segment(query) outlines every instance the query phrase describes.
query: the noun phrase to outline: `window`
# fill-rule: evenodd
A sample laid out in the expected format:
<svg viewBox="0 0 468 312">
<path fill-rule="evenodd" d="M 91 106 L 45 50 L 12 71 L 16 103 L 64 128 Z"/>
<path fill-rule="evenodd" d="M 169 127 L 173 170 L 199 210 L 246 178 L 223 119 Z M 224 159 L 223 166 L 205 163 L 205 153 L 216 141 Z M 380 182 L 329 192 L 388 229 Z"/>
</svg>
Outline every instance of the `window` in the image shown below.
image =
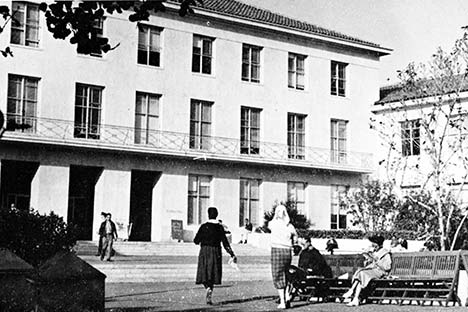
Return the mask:
<svg viewBox="0 0 468 312">
<path fill-rule="evenodd" d="M 289 52 L 288 61 L 288 87 L 300 90 L 304 90 L 304 86 L 305 66 L 304 67 L 305 61 L 306 56 L 290 53 Z"/>
<path fill-rule="evenodd" d="M 212 74 L 212 47 L 213 39 L 211 38 L 194 35 L 193 40 L 192 66 L 192 72 L 207 74 Z"/>
<path fill-rule="evenodd" d="M 207 209 L 209 207 L 210 197 L 210 187 L 211 177 L 207 176 L 195 175 L 189 175 L 188 196 L 188 213 L 187 224 L 200 224 L 206 221 Z"/>
<path fill-rule="evenodd" d="M 346 200 L 345 202 L 346 197 L 349 187 L 344 185 L 331 185 L 331 222 L 330 229 L 347 229 L 347 221 Z"/>
<path fill-rule="evenodd" d="M 242 50 L 242 80 L 256 83 L 260 83 L 260 55 L 261 49 L 260 47 L 244 44 Z"/>
<path fill-rule="evenodd" d="M 11 37 L 10 39 L 12 44 L 25 45 L 25 46 L 38 47 L 39 45 L 39 5 L 25 2 L 19 2 L 13 1 L 12 9 L 12 13 L 16 21 L 11 21 Z"/>
<path fill-rule="evenodd" d="M 210 149 L 211 143 L 211 108 L 213 103 L 204 101 L 197 100 L 191 99 L 190 122 L 190 148 L 195 149 Z"/>
<path fill-rule="evenodd" d="M 347 64 L 333 61 L 331 63 L 331 93 L 332 95 L 336 95 L 344 97 L 346 95 L 345 91 L 346 87 L 346 70 Z"/>
<path fill-rule="evenodd" d="M 74 137 L 90 139 L 99 139 L 100 133 L 102 93 L 103 87 L 80 84 L 76 84 L 75 109 L 75 118 Z"/>
<path fill-rule="evenodd" d="M 101 38 L 103 37 L 104 29 L 104 18 L 99 18 L 95 20 L 94 20 L 92 24 L 92 28 L 95 33 L 97 38 Z M 100 49 L 100 47 L 95 48 L 97 49 L 93 49 L 93 51 L 89 54 L 92 56 L 98 57 L 102 57 L 102 52 Z"/>
<path fill-rule="evenodd" d="M 139 30 L 138 43 L 138 51 L 137 60 L 138 64 L 142 64 L 147 65 L 158 67 L 160 66 L 160 56 L 161 48 L 160 44 L 161 36 L 161 29 L 140 24 L 138 26 Z"/>
<path fill-rule="evenodd" d="M 412 120 L 401 122 L 401 126 L 402 148 L 402 156 L 420 155 L 420 119 L 415 119 L 417 120 Z"/>
<path fill-rule="evenodd" d="M 38 79 L 29 77 L 13 75 L 8 75 L 8 84 L 7 107 L 7 113 L 6 117 L 7 127 L 10 125 L 26 125 L 30 126 L 23 129 L 18 129 L 15 131 L 34 132 L 36 127 L 37 107 Z"/>
<path fill-rule="evenodd" d="M 349 122 L 342 120 L 331 120 L 331 161 L 337 163 L 345 163 L 347 156 L 347 123 Z"/>
<path fill-rule="evenodd" d="M 288 201 L 294 202 L 296 206 L 298 213 L 302 215 L 306 215 L 305 198 L 305 192 L 306 184 L 302 182 L 288 182 L 287 185 L 287 195 Z"/>
<path fill-rule="evenodd" d="M 160 95 L 151 94 L 147 93 L 137 92 L 136 95 L 135 124 L 135 137 L 134 139 L 136 144 L 156 144 L 158 141 L 157 130 L 159 130 L 159 107 Z"/>
<path fill-rule="evenodd" d="M 256 179 L 242 178 L 240 180 L 240 194 L 239 217 L 239 226 L 245 226 L 245 219 L 248 218 L 250 222 L 254 225 L 258 225 L 259 217 L 259 186 L 261 181 Z"/>
<path fill-rule="evenodd" d="M 260 154 L 260 109 L 245 107 L 241 107 L 241 154 Z"/>
<path fill-rule="evenodd" d="M 292 159 L 304 159 L 305 153 L 305 115 L 303 115 L 288 113 L 288 137 L 287 141 L 288 145 L 288 157 Z"/>
</svg>

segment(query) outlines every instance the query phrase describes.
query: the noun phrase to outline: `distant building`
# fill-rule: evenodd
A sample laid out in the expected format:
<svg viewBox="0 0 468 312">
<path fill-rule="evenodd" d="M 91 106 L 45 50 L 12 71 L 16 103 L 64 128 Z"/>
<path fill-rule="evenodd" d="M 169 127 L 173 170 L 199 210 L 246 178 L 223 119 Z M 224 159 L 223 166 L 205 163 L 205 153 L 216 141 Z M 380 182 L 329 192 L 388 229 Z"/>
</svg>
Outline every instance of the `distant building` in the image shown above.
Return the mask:
<svg viewBox="0 0 468 312">
<path fill-rule="evenodd" d="M 468 142 L 468 85 L 462 80 L 454 79 L 460 83 L 459 88 L 455 82 L 447 82 L 446 85 L 460 90 L 450 89 L 444 94 L 437 94 L 429 87 L 444 83 L 433 79 L 421 81 L 427 88 L 421 88 L 421 95 L 408 93 L 400 83 L 392 86 L 381 87 L 380 98 L 375 104 L 372 110 L 376 126 L 384 130 L 386 134 L 381 136 L 375 152 L 376 158 L 381 162 L 376 174 L 381 180 L 393 180 L 397 187 L 397 191 L 402 195 L 422 189 L 431 192 L 435 191 L 434 184 L 429 181 L 439 159 L 441 164 L 440 189 L 451 192 L 465 207 L 468 202 L 468 186 L 464 177 L 468 172 L 468 168 L 459 160 L 466 157 L 466 149 Z M 442 152 L 435 154 L 434 150 Z M 433 143 L 436 147 L 432 148 Z"/>
<path fill-rule="evenodd" d="M 246 217 L 256 226 L 262 225 L 263 212 L 271 208 L 275 201 L 292 199 L 317 229 L 347 228 L 346 211 L 340 208 L 339 197 L 349 187 L 373 171 L 371 138 L 368 122 L 370 108 L 379 95 L 379 59 L 392 51 L 378 45 L 231 0 L 204 0 L 204 7 L 195 8 L 196 14 L 181 18 L 174 3 L 167 3 L 167 11 L 137 24 L 129 22 L 127 13 L 107 16 L 95 26 L 119 48 L 104 55 L 79 55 L 74 45 L 53 38 L 47 31 L 44 17 L 35 2 L 12 2 L 21 24 L 8 27 L 0 36 L 0 47 L 10 45 L 15 57 L 3 60 L 0 79 L 0 109 L 6 113 L 7 119 L 32 125 L 29 129 L 6 132 L 0 140 L 0 201 L 3 209 L 14 203 L 19 208 L 32 207 L 42 212 L 54 211 L 82 228 L 81 240 L 96 239 L 101 211 L 111 212 L 115 221 L 124 229 L 132 222 L 131 240 L 162 241 L 171 239 L 171 220 L 181 220 L 187 240 L 206 218 L 206 207 L 216 205 L 224 222 L 233 232 L 243 227 Z"/>
</svg>

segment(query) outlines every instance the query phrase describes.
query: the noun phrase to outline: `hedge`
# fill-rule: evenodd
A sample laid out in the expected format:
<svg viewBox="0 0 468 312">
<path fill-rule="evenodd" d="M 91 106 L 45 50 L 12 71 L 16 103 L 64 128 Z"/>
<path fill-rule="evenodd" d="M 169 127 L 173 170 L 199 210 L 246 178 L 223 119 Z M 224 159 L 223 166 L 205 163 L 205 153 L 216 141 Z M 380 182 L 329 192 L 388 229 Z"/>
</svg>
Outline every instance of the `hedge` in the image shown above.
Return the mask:
<svg viewBox="0 0 468 312">
<path fill-rule="evenodd" d="M 364 239 L 372 235 L 382 235 L 386 239 L 390 239 L 394 236 L 395 237 L 404 239 L 409 240 L 416 240 L 418 237 L 415 232 L 409 231 L 392 231 L 370 232 L 365 232 L 361 230 L 328 230 L 298 229 L 297 232 L 300 237 L 321 238 L 327 238 L 332 237 L 336 239 Z"/>
</svg>

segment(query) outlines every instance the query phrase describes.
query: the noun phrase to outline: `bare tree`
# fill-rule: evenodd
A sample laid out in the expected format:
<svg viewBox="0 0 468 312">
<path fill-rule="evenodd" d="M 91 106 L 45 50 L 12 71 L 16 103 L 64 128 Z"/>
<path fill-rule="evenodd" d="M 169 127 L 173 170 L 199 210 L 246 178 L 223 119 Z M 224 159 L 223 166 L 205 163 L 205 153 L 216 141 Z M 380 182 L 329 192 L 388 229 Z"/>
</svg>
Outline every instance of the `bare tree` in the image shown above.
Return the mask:
<svg viewBox="0 0 468 312">
<path fill-rule="evenodd" d="M 431 192 L 435 205 L 419 202 L 418 204 L 424 206 L 438 218 L 438 225 L 434 234 L 440 236 L 441 248 L 445 249 L 452 242 L 453 247 L 455 238 L 448 237 L 448 233 L 453 232 L 451 226 L 454 212 L 462 203 L 462 192 L 467 181 L 468 173 L 468 78 L 468 36 L 466 32 L 461 39 L 457 40 L 452 50 L 448 53 L 439 48 L 428 63 L 416 65 L 412 63 L 404 70 L 399 72 L 400 84 L 391 88 L 383 88 L 380 101 L 374 110 L 374 116 L 371 120 L 371 128 L 376 130 L 385 149 L 385 154 L 379 163 L 383 168 L 387 179 L 397 187 L 404 185 L 412 185 Z M 417 203 L 418 198 L 411 198 L 411 194 L 406 195 Z"/>
</svg>

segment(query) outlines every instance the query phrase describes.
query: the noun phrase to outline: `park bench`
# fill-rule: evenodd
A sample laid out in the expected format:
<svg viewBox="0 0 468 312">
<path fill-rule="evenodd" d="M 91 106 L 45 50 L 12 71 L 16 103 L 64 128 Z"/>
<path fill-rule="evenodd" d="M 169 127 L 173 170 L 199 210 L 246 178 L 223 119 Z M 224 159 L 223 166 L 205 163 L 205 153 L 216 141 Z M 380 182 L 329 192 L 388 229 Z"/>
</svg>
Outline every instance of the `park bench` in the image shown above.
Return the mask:
<svg viewBox="0 0 468 312">
<path fill-rule="evenodd" d="M 390 303 L 395 302 L 399 304 L 407 303 L 411 304 L 416 303 L 420 305 L 427 303 L 433 304 L 434 302 L 443 303 L 447 306 L 449 303 L 462 305 L 457 294 L 461 253 L 460 251 L 437 251 L 429 252 L 392 253 L 392 269 L 388 277 L 380 279 L 373 280 L 370 285 L 367 300 L 379 303 Z"/>
<path fill-rule="evenodd" d="M 366 298 L 367 302 L 409 304 L 416 303 L 420 305 L 428 302 L 432 304 L 436 302 L 447 305 L 451 303 L 461 305 L 457 292 L 460 261 L 462 256 L 460 251 L 439 251 L 437 252 L 418 252 L 392 253 L 392 269 L 388 277 L 373 280 L 367 289 L 361 294 Z M 360 253 L 350 255 L 324 255 L 325 259 L 332 269 L 334 278 L 326 278 L 314 276 L 307 276 L 303 279 L 294 282 L 295 288 L 299 290 L 295 293 L 303 299 L 314 297 L 319 301 L 342 300 L 342 296 L 351 286 L 351 279 L 356 270 L 364 266 L 364 258 Z M 468 253 L 463 253 L 463 261 L 468 268 Z M 347 273 L 349 278 L 343 279 L 337 278 Z"/>
<path fill-rule="evenodd" d="M 325 259 L 332 270 L 334 278 L 326 278 L 317 276 L 305 275 L 300 278 L 296 278 L 293 283 L 295 290 L 295 295 L 298 295 L 302 299 L 317 298 L 318 300 L 331 301 L 338 299 L 342 301 L 342 296 L 351 286 L 351 279 L 355 271 L 364 266 L 364 257 L 360 254 L 343 254 L 341 255 L 324 255 Z M 296 268 L 292 267 L 289 270 L 287 275 L 292 276 Z M 295 278 L 289 277 L 288 276 L 288 281 Z"/>
</svg>

